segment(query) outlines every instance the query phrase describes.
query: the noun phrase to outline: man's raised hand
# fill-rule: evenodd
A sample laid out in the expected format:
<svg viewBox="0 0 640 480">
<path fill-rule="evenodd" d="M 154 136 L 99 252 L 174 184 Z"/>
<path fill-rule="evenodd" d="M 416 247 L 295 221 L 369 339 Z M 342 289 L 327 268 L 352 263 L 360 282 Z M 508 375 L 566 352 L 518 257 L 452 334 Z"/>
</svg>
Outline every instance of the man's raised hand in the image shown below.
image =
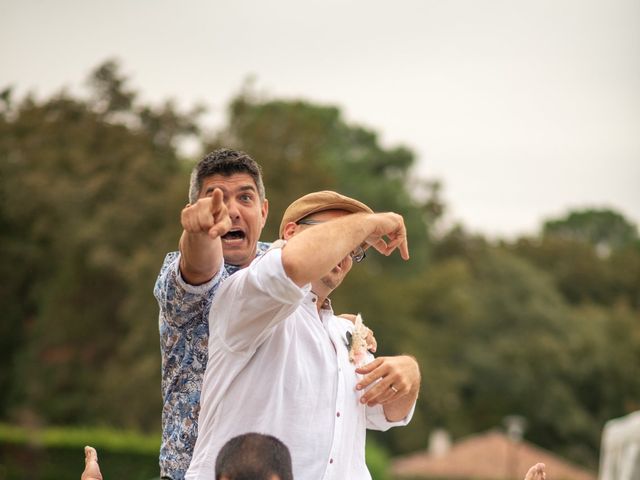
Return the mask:
<svg viewBox="0 0 640 480">
<path fill-rule="evenodd" d="M 182 211 L 181 216 L 181 223 L 184 230 L 190 233 L 206 233 L 212 238 L 217 238 L 227 233 L 232 225 L 227 208 L 223 200 L 223 192 L 219 189 L 215 189 L 212 196 L 198 199 L 196 203 L 187 205 Z"/>
<path fill-rule="evenodd" d="M 384 255 L 388 256 L 397 248 L 400 252 L 401 257 L 405 260 L 409 260 L 409 254 L 406 228 L 402 216 L 392 212 L 380 213 L 371 214 L 370 220 L 375 226 L 374 230 L 365 241 L 379 252 Z"/>
</svg>

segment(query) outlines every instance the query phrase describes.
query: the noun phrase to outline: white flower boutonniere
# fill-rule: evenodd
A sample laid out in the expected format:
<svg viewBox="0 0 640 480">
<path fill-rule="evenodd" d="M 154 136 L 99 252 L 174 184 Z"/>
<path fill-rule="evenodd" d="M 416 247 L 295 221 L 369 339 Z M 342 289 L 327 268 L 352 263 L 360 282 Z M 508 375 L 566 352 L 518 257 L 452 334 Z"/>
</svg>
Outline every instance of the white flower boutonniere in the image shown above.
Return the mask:
<svg viewBox="0 0 640 480">
<path fill-rule="evenodd" d="M 349 360 L 358 367 L 362 366 L 364 360 L 365 360 L 367 352 L 367 345 L 366 340 L 368 333 L 368 329 L 363 323 L 361 315 L 359 313 L 356 317 L 354 324 L 353 333 L 349 332 L 346 333 L 347 341 L 347 346 L 349 350 Z"/>
</svg>

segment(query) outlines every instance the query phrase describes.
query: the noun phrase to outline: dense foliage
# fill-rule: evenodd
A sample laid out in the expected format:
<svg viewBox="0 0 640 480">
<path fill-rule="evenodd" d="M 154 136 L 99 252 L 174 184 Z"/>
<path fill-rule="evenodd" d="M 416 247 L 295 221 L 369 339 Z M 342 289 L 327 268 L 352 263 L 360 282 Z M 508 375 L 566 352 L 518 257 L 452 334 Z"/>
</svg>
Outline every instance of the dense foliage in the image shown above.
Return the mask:
<svg viewBox="0 0 640 480">
<path fill-rule="evenodd" d="M 376 437 L 392 454 L 424 448 L 430 429 L 443 426 L 458 436 L 500 425 L 506 415 L 519 414 L 527 418 L 527 439 L 592 466 L 596 461 L 601 428 L 606 420 L 640 408 L 640 243 L 636 226 L 615 211 L 586 209 L 546 222 L 538 236 L 497 243 L 468 233 L 460 225 L 445 232 L 437 226 L 444 210 L 437 182 L 415 179 L 413 153 L 407 147 L 384 148 L 374 131 L 346 122 L 338 108 L 303 101 L 262 98 L 245 89 L 231 102 L 225 128 L 205 135 L 199 125 L 200 108 L 182 112 L 170 102 L 159 107 L 142 104 L 112 61 L 93 71 L 86 99 L 63 92 L 47 99 L 14 99 L 8 89 L 0 97 L 0 248 L 3 253 L 0 288 L 0 420 L 23 424 L 105 425 L 157 432 L 160 421 L 159 356 L 156 306 L 151 291 L 164 254 L 178 245 L 180 210 L 186 201 L 188 172 L 198 157 L 182 159 L 177 148 L 187 138 L 200 142 L 204 151 L 222 145 L 245 149 L 263 166 L 271 216 L 262 238 L 273 239 L 284 207 L 300 194 L 319 189 L 334 189 L 364 200 L 374 208 L 403 213 L 410 233 L 411 262 L 368 255 L 366 262 L 357 265 L 333 299 L 338 311 L 360 312 L 377 333 L 381 354 L 410 353 L 418 357 L 423 373 L 423 389 L 412 425 Z"/>
</svg>

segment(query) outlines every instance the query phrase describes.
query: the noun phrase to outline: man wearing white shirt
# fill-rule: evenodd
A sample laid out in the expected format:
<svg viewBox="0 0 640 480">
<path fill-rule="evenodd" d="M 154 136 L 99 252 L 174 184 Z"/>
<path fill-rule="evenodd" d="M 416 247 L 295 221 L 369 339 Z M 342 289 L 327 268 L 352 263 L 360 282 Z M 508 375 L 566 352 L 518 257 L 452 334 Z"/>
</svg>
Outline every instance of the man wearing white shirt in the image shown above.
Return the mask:
<svg viewBox="0 0 640 480">
<path fill-rule="evenodd" d="M 272 435 L 280 439 L 290 448 L 296 480 L 343 479 L 370 479 L 364 456 L 366 428 L 382 430 L 409 422 L 418 395 L 420 379 L 418 364 L 409 356 L 381 357 L 358 369 L 350 360 L 347 343 L 354 324 L 334 315 L 328 297 L 351 269 L 354 259 L 360 260 L 369 245 L 387 256 L 397 249 L 406 261 L 409 257 L 405 226 L 401 216 L 391 213 L 374 213 L 364 204 L 333 192 L 315 192 L 295 201 L 284 214 L 279 234 L 287 243 L 269 251 L 223 283 L 213 301 L 210 314 L 217 320 L 210 323 L 209 362 L 204 376 L 198 437 L 187 479 L 213 479 L 215 459 L 221 447 L 229 438 L 251 431 Z"/>
</svg>

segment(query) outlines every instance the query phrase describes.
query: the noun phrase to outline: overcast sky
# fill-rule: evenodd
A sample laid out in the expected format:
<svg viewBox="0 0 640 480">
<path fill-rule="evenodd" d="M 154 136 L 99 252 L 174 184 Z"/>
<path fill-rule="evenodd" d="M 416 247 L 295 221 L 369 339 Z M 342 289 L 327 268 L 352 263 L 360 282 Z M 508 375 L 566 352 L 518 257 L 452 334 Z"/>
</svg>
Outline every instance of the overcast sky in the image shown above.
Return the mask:
<svg viewBox="0 0 640 480">
<path fill-rule="evenodd" d="M 385 146 L 404 144 L 418 154 L 417 174 L 442 180 L 451 220 L 463 222 L 469 229 L 493 236 L 510 236 L 536 232 L 543 219 L 559 215 L 571 208 L 614 207 L 637 224 L 640 219 L 640 0 L 413 0 L 409 1 L 289 0 L 257 1 L 81 0 L 0 0 L 0 88 L 14 84 L 19 94 L 34 90 L 41 98 L 66 85 L 77 91 L 92 68 L 109 58 L 117 58 L 145 100 L 158 101 L 172 96 L 184 107 L 199 101 L 210 106 L 212 124 L 223 122 L 226 105 L 248 76 L 255 75 L 257 88 L 275 97 L 299 97 L 340 106 L 348 119 L 378 131 Z"/>
</svg>

